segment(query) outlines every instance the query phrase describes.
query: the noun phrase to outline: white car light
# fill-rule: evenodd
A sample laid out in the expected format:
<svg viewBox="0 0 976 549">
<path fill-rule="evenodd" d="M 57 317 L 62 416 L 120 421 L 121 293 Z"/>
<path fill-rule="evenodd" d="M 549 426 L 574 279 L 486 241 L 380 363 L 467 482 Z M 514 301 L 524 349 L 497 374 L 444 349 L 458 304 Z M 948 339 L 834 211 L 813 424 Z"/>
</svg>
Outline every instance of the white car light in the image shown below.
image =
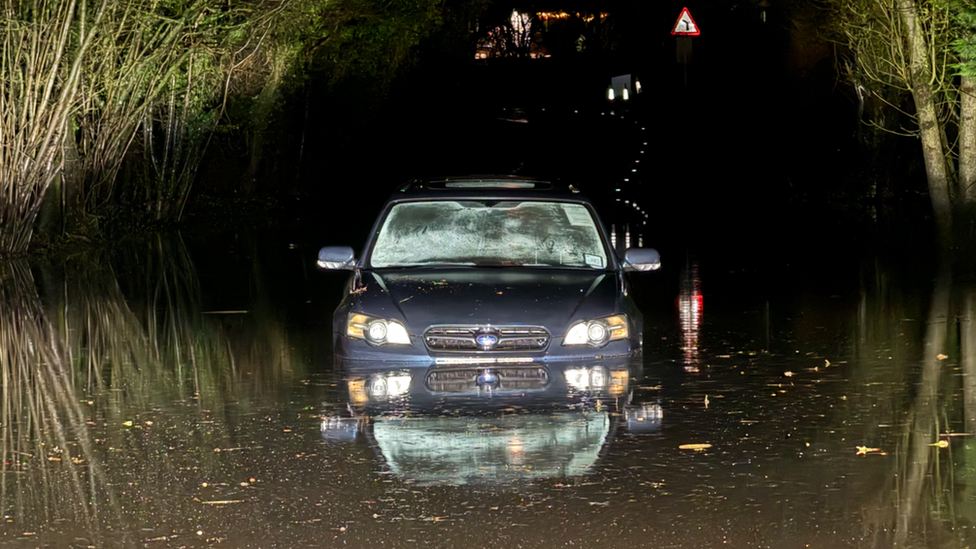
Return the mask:
<svg viewBox="0 0 976 549">
<path fill-rule="evenodd" d="M 394 321 L 387 321 L 387 342 L 393 344 L 411 345 L 409 336 L 404 326 L 398 322 Z"/>
<path fill-rule="evenodd" d="M 563 345 L 589 345 L 595 347 L 601 347 L 611 341 L 628 338 L 629 333 L 626 315 L 615 315 L 610 317 L 579 322 L 570 327 L 563 339 Z"/>
<path fill-rule="evenodd" d="M 605 325 L 600 322 L 592 322 L 587 325 L 587 337 L 589 342 L 599 344 L 603 343 L 609 333 Z"/>
<path fill-rule="evenodd" d="M 388 344 L 407 345 L 411 344 L 410 338 L 404 326 L 396 321 L 376 318 L 358 313 L 352 313 L 348 316 L 346 335 L 351 338 L 365 340 L 372 345 L 384 345 Z"/>
<path fill-rule="evenodd" d="M 368 335 L 369 339 L 375 342 L 381 342 L 386 340 L 388 330 L 386 322 L 379 320 L 375 320 L 368 325 Z"/>
</svg>

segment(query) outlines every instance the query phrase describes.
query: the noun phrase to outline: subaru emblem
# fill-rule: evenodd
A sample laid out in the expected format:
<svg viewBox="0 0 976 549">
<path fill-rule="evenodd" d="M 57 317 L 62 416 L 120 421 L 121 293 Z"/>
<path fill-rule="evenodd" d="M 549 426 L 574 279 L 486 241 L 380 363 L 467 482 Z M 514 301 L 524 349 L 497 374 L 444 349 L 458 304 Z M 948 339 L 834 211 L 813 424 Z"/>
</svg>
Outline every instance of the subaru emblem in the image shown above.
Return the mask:
<svg viewBox="0 0 976 549">
<path fill-rule="evenodd" d="M 482 334 L 478 335 L 476 339 L 477 343 L 483 347 L 490 347 L 495 345 L 498 340 L 497 336 L 489 334 Z"/>
</svg>

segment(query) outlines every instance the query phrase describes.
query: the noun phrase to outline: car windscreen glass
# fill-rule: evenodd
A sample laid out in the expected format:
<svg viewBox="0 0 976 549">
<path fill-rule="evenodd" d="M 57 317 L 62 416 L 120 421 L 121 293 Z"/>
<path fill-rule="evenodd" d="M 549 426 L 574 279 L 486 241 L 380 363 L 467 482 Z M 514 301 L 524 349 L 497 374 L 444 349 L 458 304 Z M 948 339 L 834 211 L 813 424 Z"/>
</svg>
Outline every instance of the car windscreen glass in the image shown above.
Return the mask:
<svg viewBox="0 0 976 549">
<path fill-rule="evenodd" d="M 369 264 L 375 268 L 435 265 L 530 266 L 593 268 L 601 269 L 607 267 L 607 255 L 600 234 L 588 209 L 581 204 L 531 201 L 499 201 L 474 200 L 456 201 L 407 202 L 395 205 L 388 214 L 376 238 Z"/>
</svg>

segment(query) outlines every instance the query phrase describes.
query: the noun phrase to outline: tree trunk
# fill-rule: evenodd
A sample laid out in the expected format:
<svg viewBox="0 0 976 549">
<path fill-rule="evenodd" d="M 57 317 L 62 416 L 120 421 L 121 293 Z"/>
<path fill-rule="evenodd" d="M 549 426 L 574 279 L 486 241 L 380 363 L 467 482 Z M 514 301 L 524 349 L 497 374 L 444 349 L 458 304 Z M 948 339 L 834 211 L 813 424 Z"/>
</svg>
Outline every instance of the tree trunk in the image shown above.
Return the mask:
<svg viewBox="0 0 976 549">
<path fill-rule="evenodd" d="M 946 231 L 951 225 L 951 205 L 946 163 L 940 125 L 937 115 L 932 87 L 932 75 L 928 62 L 928 46 L 924 32 L 919 19 L 918 8 L 913 0 L 897 0 L 898 10 L 904 23 L 910 58 L 910 85 L 915 104 L 922 145 L 930 198 L 937 222 L 941 230 Z"/>
<path fill-rule="evenodd" d="M 976 206 L 976 81 L 971 77 L 962 76 L 960 84 L 959 154 L 959 176 L 957 198 L 961 206 Z"/>
</svg>

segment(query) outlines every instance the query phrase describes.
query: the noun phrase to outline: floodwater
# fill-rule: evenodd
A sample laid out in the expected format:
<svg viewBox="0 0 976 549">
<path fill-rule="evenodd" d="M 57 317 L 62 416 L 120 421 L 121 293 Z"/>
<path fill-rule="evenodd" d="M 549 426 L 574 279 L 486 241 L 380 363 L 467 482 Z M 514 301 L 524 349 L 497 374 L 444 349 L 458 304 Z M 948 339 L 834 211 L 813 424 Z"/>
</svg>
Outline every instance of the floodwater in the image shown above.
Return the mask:
<svg viewBox="0 0 976 549">
<path fill-rule="evenodd" d="M 245 245 L 243 237 L 185 242 L 176 236 L 77 263 L 35 265 L 4 263 L 0 272 L 0 338 L 3 382 L 0 499 L 4 516 L 0 542 L 4 547 L 839 547 L 971 547 L 976 497 L 976 332 L 972 326 L 976 289 L 935 268 L 906 269 L 877 255 L 848 266 L 821 265 L 815 257 L 774 271 L 736 269 L 690 252 L 672 259 L 661 273 L 641 274 L 634 287 L 646 315 L 646 356 L 632 363 L 583 364 L 601 380 L 562 367 L 498 371 L 503 380 L 494 394 L 472 392 L 470 377 L 452 372 L 346 372 L 331 359 L 327 319 L 338 300 L 343 276 L 306 269 L 314 251 L 276 241 Z"/>
<path fill-rule="evenodd" d="M 799 548 L 970 547 L 976 544 L 976 333 L 976 285 L 908 242 L 886 246 L 874 227 L 843 225 L 832 211 L 795 210 L 781 200 L 771 209 L 752 198 L 786 192 L 787 182 L 746 152 L 764 145 L 733 135 L 689 141 L 708 115 L 685 126 L 666 148 L 649 148 L 651 128 L 627 112 L 569 110 L 557 125 L 558 144 L 520 133 L 551 114 L 509 112 L 497 120 L 505 139 L 464 140 L 444 131 L 445 143 L 405 143 L 406 170 L 421 172 L 466 147 L 493 158 L 503 142 L 552 166 L 594 177 L 612 165 L 611 176 L 586 190 L 600 201 L 619 238 L 662 250 L 662 272 L 635 274 L 630 288 L 645 314 L 645 354 L 635 362 L 499 369 L 497 391 L 477 393 L 469 371 L 348 371 L 332 359 L 329 320 L 343 289 L 344 274 L 315 272 L 314 256 L 321 245 L 360 245 L 376 212 L 376 197 L 363 195 L 355 213 L 338 220 L 314 203 L 302 222 L 265 234 L 172 235 L 51 264 L 0 263 L 0 509 L 0 546 L 21 548 L 334 547 L 498 547 Z"/>
</svg>

